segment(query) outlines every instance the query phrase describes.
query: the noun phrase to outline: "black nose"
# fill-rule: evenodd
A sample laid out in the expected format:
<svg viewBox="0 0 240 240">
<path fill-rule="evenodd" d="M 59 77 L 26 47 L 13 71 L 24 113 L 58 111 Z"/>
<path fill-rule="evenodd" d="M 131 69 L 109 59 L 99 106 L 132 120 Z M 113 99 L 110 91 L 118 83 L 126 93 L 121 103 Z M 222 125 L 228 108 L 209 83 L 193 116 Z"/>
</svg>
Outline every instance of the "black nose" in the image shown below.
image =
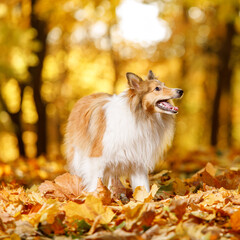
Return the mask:
<svg viewBox="0 0 240 240">
<path fill-rule="evenodd" d="M 178 89 L 177 92 L 181 98 L 182 94 L 183 96 L 184 91 L 180 89 Z"/>
</svg>

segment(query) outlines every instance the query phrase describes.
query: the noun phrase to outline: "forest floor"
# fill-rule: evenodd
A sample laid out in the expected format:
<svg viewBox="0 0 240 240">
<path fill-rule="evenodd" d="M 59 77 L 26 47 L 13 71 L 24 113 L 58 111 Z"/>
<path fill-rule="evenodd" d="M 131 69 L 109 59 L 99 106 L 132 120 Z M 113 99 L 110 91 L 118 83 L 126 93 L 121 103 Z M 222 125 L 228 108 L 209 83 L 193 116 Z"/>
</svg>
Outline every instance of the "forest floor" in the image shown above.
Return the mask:
<svg viewBox="0 0 240 240">
<path fill-rule="evenodd" d="M 135 239 L 142 240 L 159 239 L 163 240 L 168 239 L 208 239 L 212 240 L 219 239 L 240 239 L 240 151 L 235 150 L 224 152 L 210 150 L 206 151 L 196 151 L 184 156 L 175 152 L 163 163 L 156 173 L 150 175 L 151 190 L 148 194 L 143 187 L 137 187 L 133 193 L 126 179 L 121 179 L 123 185 L 117 184 L 111 191 L 104 186 L 100 180 L 96 191 L 92 193 L 83 192 L 80 178 L 69 174 L 64 169 L 64 161 L 60 158 L 55 161 L 51 161 L 42 156 L 36 159 L 20 159 L 12 163 L 0 163 L 0 239 L 82 239 Z"/>
</svg>

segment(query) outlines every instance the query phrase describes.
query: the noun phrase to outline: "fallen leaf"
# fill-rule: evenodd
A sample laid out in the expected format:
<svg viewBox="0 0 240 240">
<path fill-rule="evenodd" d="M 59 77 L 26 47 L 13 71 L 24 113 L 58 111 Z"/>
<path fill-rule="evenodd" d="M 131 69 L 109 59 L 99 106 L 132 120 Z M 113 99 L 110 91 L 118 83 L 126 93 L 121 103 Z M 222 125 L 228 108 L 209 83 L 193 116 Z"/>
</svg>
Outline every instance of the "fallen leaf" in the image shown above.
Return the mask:
<svg viewBox="0 0 240 240">
<path fill-rule="evenodd" d="M 104 205 L 107 205 L 111 203 L 111 193 L 109 189 L 103 184 L 100 178 L 99 177 L 98 182 L 97 188 L 93 195 L 100 199 Z"/>
<path fill-rule="evenodd" d="M 37 232 L 35 228 L 30 223 L 26 221 L 22 221 L 20 220 L 15 222 L 16 226 L 15 231 L 14 229 L 14 233 L 18 235 L 21 239 L 27 239 L 25 238 L 36 236 Z"/>
<path fill-rule="evenodd" d="M 189 192 L 189 186 L 185 185 L 187 184 L 180 179 L 178 178 L 177 177 L 173 183 L 173 187 L 174 193 L 178 195 L 183 196 Z"/>
<path fill-rule="evenodd" d="M 112 184 L 111 187 L 111 191 L 113 194 L 113 196 L 117 198 L 118 200 L 123 193 L 126 197 L 127 192 L 126 189 L 126 181 L 124 178 L 125 182 L 125 187 L 122 183 L 120 179 L 118 178 L 113 178 L 111 184 Z"/>
<path fill-rule="evenodd" d="M 214 213 L 210 213 L 200 210 L 195 210 L 197 211 L 193 211 L 190 213 L 191 215 L 204 220 L 208 221 L 212 220 L 216 218 L 216 214 Z"/>
<path fill-rule="evenodd" d="M 199 171 L 194 175 L 193 175 L 191 179 L 193 182 L 196 181 L 202 182 L 207 184 L 207 185 L 219 188 L 221 187 L 221 185 L 219 181 L 215 176 L 216 172 L 216 170 L 212 164 L 211 163 L 207 163 L 207 165 L 203 169 Z"/>
<path fill-rule="evenodd" d="M 231 215 L 230 220 L 230 224 L 233 230 L 239 232 L 240 230 L 240 210 L 236 212 Z"/>
<path fill-rule="evenodd" d="M 159 188 L 158 187 L 156 184 L 153 184 L 149 193 L 146 191 L 145 187 L 141 186 L 136 187 L 136 188 L 133 194 L 133 198 L 137 201 L 144 202 L 149 202 L 153 199 Z"/>
<path fill-rule="evenodd" d="M 39 190 L 44 196 L 52 198 L 59 198 L 60 200 L 73 199 L 83 195 L 85 196 L 85 193 L 83 192 L 83 188 L 81 180 L 82 179 L 77 176 L 67 173 L 64 174 L 59 176 L 54 180 L 54 182 L 46 180 L 46 181 L 42 183 L 39 187 Z"/>
<path fill-rule="evenodd" d="M 142 239 L 139 235 L 135 233 L 127 232 L 121 229 L 117 229 L 117 230 L 113 232 L 114 233 L 104 231 L 98 232 L 90 236 L 84 238 L 87 240 L 87 239 L 92 240 L 92 239 L 99 240 L 124 240 L 142 240 Z"/>
<path fill-rule="evenodd" d="M 148 240 L 150 239 L 155 235 L 157 235 L 160 229 L 161 228 L 157 225 L 155 225 L 153 226 L 146 231 L 141 236 L 144 240 Z"/>
<path fill-rule="evenodd" d="M 60 187 L 51 181 L 46 180 L 46 181 L 42 183 L 39 187 L 39 191 L 45 196 L 48 197 L 57 198 L 61 200 L 67 199 L 67 197 L 62 191 Z"/>
<path fill-rule="evenodd" d="M 106 224 L 110 222 L 114 216 L 115 215 L 112 210 L 108 207 L 103 205 L 102 201 L 98 198 L 97 198 L 92 195 L 88 195 L 86 198 L 85 202 L 82 204 L 78 204 L 74 202 L 70 201 L 66 204 L 63 208 L 66 213 L 66 217 L 67 217 L 73 220 L 78 219 L 88 219 L 92 221 L 94 221 L 96 217 L 100 215 L 101 217 L 100 221 L 98 221 L 102 224 Z"/>
<path fill-rule="evenodd" d="M 137 202 L 137 203 L 130 201 L 129 203 L 123 206 L 123 211 L 121 211 L 125 214 L 126 222 L 126 229 L 129 230 L 132 228 L 133 224 L 137 222 L 139 220 L 143 213 L 146 209 L 147 205 L 141 202 Z"/>
<path fill-rule="evenodd" d="M 57 178 L 53 181 L 59 186 L 60 186 L 63 192 L 68 195 L 71 194 L 75 197 L 76 197 L 80 196 L 84 188 L 81 178 L 75 175 L 71 175 L 70 173 L 66 173 L 56 177 Z"/>
<path fill-rule="evenodd" d="M 229 170 L 222 175 L 220 175 L 216 177 L 217 179 L 220 183 L 221 187 L 224 187 L 226 189 L 235 189 L 239 186 L 240 180 L 240 170 L 237 171 Z"/>
<path fill-rule="evenodd" d="M 177 200 L 173 199 L 171 203 L 169 208 L 170 210 L 170 211 L 174 212 L 179 220 L 181 220 L 186 211 L 187 205 L 187 199 L 175 199 Z"/>
</svg>

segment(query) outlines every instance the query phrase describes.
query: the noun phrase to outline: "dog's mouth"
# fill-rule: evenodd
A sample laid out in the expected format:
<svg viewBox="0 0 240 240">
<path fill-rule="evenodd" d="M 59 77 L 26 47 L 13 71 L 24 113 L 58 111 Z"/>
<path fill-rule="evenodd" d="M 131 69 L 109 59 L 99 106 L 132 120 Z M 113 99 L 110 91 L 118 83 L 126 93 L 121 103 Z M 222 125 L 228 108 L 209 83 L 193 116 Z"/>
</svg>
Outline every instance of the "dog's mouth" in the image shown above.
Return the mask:
<svg viewBox="0 0 240 240">
<path fill-rule="evenodd" d="M 168 98 L 167 100 L 160 100 L 156 102 L 156 106 L 160 109 L 166 112 L 173 113 L 175 114 L 178 113 L 178 107 L 174 106 L 170 103 L 168 102 Z"/>
</svg>

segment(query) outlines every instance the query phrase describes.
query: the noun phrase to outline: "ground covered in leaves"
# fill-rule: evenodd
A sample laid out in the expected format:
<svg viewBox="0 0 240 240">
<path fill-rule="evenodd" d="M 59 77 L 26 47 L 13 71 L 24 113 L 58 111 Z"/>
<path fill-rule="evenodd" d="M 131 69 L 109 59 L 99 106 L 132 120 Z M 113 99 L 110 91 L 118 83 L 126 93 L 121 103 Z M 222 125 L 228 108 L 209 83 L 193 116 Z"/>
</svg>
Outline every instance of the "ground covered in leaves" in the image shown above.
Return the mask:
<svg viewBox="0 0 240 240">
<path fill-rule="evenodd" d="M 0 239 L 50 239 L 54 237 L 58 239 L 150 239 L 212 239 L 240 239 L 240 172 L 239 168 L 240 162 L 240 155 L 238 151 L 225 154 L 210 151 L 206 152 L 195 152 L 183 157 L 170 157 L 160 172 L 150 175 L 151 189 L 149 194 L 141 187 L 136 188 L 133 194 L 126 179 L 121 179 L 122 184 L 116 183 L 110 192 L 99 179 L 97 191 L 90 193 L 84 192 L 81 183 L 81 179 L 68 173 L 63 173 L 63 168 L 59 167 L 57 162 L 46 164 L 43 159 L 23 161 L 19 166 L 0 164 L 0 175 L 2 182 L 0 189 Z M 46 180 L 51 177 L 55 180 Z"/>
</svg>

